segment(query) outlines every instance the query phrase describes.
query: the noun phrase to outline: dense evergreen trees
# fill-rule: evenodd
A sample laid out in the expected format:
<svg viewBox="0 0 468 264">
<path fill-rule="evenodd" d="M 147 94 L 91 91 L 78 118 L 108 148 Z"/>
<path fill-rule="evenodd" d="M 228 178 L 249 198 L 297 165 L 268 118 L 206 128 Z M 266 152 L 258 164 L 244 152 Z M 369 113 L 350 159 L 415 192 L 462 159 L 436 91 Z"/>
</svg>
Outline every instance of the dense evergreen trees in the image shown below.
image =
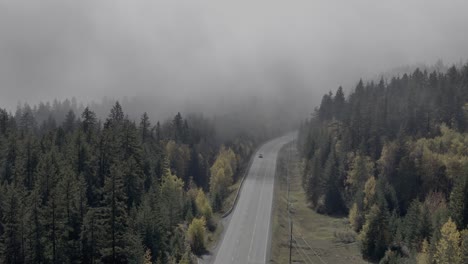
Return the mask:
<svg viewBox="0 0 468 264">
<path fill-rule="evenodd" d="M 218 143 L 213 126 L 209 121 L 199 116 L 189 116 L 185 118 L 179 113 L 171 120 L 153 126 L 147 113 L 143 113 L 138 123 L 128 118 L 118 102 L 114 105 L 105 121 L 101 122 L 90 108 L 78 107 L 75 100 L 41 105 L 36 107 L 20 106 L 14 115 L 0 109 L 0 263 L 191 263 L 193 253 L 202 253 L 204 249 L 205 229 L 214 226 L 212 201 L 222 198 L 219 193 L 209 194 L 211 173 L 210 168 L 217 167 L 225 171 L 230 180 L 225 183 L 232 184 L 239 167 L 245 163 L 252 151 L 253 143 L 245 137 Z"/>
<path fill-rule="evenodd" d="M 461 234 L 465 234 L 468 225 L 468 64 L 460 68 L 451 67 L 446 73 L 436 72 L 429 73 L 416 70 L 411 74 L 393 78 L 387 82 L 383 80 L 377 83 L 359 81 L 354 91 L 345 99 L 341 86 L 335 93 L 325 94 L 314 116 L 301 125 L 298 144 L 305 161 L 303 184 L 312 207 L 317 211 L 330 214 L 348 213 L 351 226 L 359 233 L 364 258 L 389 264 L 402 258 L 416 259 L 420 263 L 464 263 L 461 256 L 465 256 Z"/>
</svg>

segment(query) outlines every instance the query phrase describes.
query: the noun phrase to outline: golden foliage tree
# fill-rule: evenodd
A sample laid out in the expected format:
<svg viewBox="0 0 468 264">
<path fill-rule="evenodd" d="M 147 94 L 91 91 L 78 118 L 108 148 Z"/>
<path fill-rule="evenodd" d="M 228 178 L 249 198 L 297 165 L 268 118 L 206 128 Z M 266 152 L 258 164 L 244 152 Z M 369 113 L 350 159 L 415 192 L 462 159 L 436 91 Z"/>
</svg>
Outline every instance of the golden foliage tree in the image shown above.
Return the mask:
<svg viewBox="0 0 468 264">
<path fill-rule="evenodd" d="M 354 231 L 358 232 L 362 228 L 363 222 L 363 218 L 361 213 L 358 208 L 357 203 L 353 203 L 353 204 L 349 212 L 349 214 L 348 218 L 352 227 Z"/>
<path fill-rule="evenodd" d="M 184 184 L 183 180 L 176 176 L 171 174 L 169 170 L 166 170 L 166 173 L 163 177 L 161 185 L 160 193 L 162 202 L 161 207 L 162 212 L 166 212 L 163 215 L 163 222 L 170 227 L 174 226 L 177 223 L 181 220 L 182 214 L 184 194 L 184 189 L 183 191 Z"/>
<path fill-rule="evenodd" d="M 435 262 L 440 264 L 445 263 L 451 263 L 455 264 L 462 263 L 461 252 L 460 244 L 461 240 L 460 234 L 457 229 L 455 222 L 454 223 L 450 217 L 447 222 L 442 226 L 441 231 L 441 237 L 438 241 L 434 258 Z"/>
<path fill-rule="evenodd" d="M 206 225 L 206 221 L 204 217 L 200 218 L 194 218 L 188 228 L 187 233 L 187 240 L 189 243 L 193 253 L 197 255 L 200 255 L 204 253 L 205 249 L 205 241 Z"/>
<path fill-rule="evenodd" d="M 422 245 L 421 252 L 418 253 L 416 257 L 416 263 L 419 264 L 430 264 L 431 262 L 430 254 L 429 249 L 429 244 L 427 240 L 428 239 L 424 239 Z"/>
<path fill-rule="evenodd" d="M 372 176 L 374 169 L 374 164 L 370 158 L 370 157 L 358 155 L 352 160 L 351 168 L 348 173 L 346 181 L 349 185 L 350 189 L 353 193 L 357 190 L 362 188 L 366 181 Z"/>
<path fill-rule="evenodd" d="M 234 173 L 237 169 L 237 159 L 235 154 L 232 150 L 221 147 L 220 151 L 214 163 L 210 169 L 210 192 L 212 196 L 213 202 L 214 207 L 218 209 L 220 208 L 222 201 L 227 195 L 229 186 L 232 185 Z"/>
<path fill-rule="evenodd" d="M 212 215 L 212 209 L 208 199 L 202 189 L 198 189 L 197 194 L 195 199 L 195 203 L 197 211 L 201 216 L 206 217 L 204 218 L 208 221 L 211 219 Z"/>
<path fill-rule="evenodd" d="M 366 182 L 364 188 L 364 202 L 363 200 L 364 206 L 365 208 L 369 208 L 373 203 L 375 199 L 376 189 L 376 181 L 374 176 L 371 176 Z"/>
</svg>

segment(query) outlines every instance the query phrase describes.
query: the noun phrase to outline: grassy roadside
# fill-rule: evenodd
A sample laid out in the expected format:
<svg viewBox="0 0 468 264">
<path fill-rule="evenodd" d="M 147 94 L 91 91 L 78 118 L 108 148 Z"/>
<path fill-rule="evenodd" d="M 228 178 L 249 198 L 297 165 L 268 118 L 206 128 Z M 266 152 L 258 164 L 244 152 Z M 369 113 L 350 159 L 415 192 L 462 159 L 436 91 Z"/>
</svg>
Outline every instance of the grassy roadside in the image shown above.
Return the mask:
<svg viewBox="0 0 468 264">
<path fill-rule="evenodd" d="M 239 179 L 236 183 L 229 187 L 229 194 L 227 198 L 223 201 L 222 210 L 218 212 L 213 215 L 213 221 L 218 224 L 216 224 L 216 229 L 212 232 L 208 232 L 207 235 L 207 248 L 210 249 L 214 248 L 222 233 L 224 229 L 224 227 L 222 221 L 222 215 L 233 206 L 233 205 L 237 191 L 240 186 L 241 179 L 240 181 Z"/>
<path fill-rule="evenodd" d="M 239 178 L 234 184 L 229 187 L 229 195 L 224 199 L 220 213 L 222 215 L 226 212 L 231 209 L 231 208 L 234 204 L 236 197 L 237 192 L 240 186 L 242 179 L 243 178 Z"/>
<path fill-rule="evenodd" d="M 234 204 L 236 199 L 237 193 L 241 185 L 242 177 L 240 177 L 234 184 L 230 186 L 228 190 L 229 192 L 228 196 L 223 201 L 221 210 L 213 214 L 213 220 L 216 224 L 216 228 L 213 232 L 208 232 L 207 235 L 206 246 L 208 250 L 213 250 L 216 246 L 219 239 L 224 230 L 223 219 L 223 215 L 232 208 Z M 249 165 L 244 165 L 247 166 Z"/>
<path fill-rule="evenodd" d="M 288 263 L 289 259 L 289 224 L 287 210 L 287 167 L 290 175 L 290 189 L 291 215 L 293 223 L 293 240 L 292 263 L 344 263 L 348 264 L 353 263 L 366 263 L 361 257 L 357 242 L 354 242 L 356 234 L 350 229 L 346 218 L 337 218 L 318 214 L 308 207 L 305 194 L 301 182 L 301 164 L 295 148 L 292 144 L 289 144 L 280 151 L 277 168 L 272 221 L 273 221 L 271 253 L 271 259 L 270 263 Z"/>
<path fill-rule="evenodd" d="M 214 213 L 214 220 L 216 224 L 216 228 L 213 232 L 208 232 L 207 237 L 207 246 L 208 250 L 213 250 L 216 246 L 219 239 L 224 230 L 223 222 L 223 218 L 229 215 L 234 206 L 242 184 L 247 172 L 250 168 L 252 162 L 254 158 L 256 151 L 252 151 L 248 162 L 241 165 L 241 169 L 238 176 L 236 181 L 228 189 L 228 193 L 227 197 L 223 200 L 221 208 L 219 212 Z"/>
</svg>

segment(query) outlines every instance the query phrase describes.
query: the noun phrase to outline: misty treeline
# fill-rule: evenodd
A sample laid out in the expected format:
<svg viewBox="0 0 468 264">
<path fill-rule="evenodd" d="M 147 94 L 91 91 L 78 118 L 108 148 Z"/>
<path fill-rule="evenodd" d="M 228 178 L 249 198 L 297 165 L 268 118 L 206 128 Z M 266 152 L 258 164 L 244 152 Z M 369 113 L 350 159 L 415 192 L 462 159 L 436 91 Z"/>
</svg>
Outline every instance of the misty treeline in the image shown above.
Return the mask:
<svg viewBox="0 0 468 264">
<path fill-rule="evenodd" d="M 0 263 L 193 263 L 193 253 L 200 254 L 205 251 L 206 231 L 215 229 L 216 225 L 213 215 L 220 210 L 222 202 L 256 144 L 250 138 L 240 136 L 224 142 L 217 142 L 213 125 L 201 116 L 189 116 L 185 118 L 179 113 L 166 122 L 153 124 L 145 112 L 138 121 L 129 120 L 118 102 L 113 106 L 107 118 L 102 122 L 91 109 L 86 107 L 79 113 L 69 110 L 63 113 L 64 109 L 77 104 L 67 101 L 36 107 L 20 106 L 14 116 L 0 109 Z"/>
<path fill-rule="evenodd" d="M 320 106 L 312 117 L 302 124 L 298 144 L 305 161 L 303 183 L 310 204 L 318 212 L 335 215 L 347 214 L 352 227 L 357 233 L 363 257 L 371 261 L 385 263 L 468 263 L 468 64 L 460 68 L 452 67 L 443 73 L 416 70 L 411 74 L 407 74 L 385 81 L 364 83 L 362 79 L 351 94 L 346 98 L 341 87 L 334 93 L 324 95 Z"/>
<path fill-rule="evenodd" d="M 304 113 L 310 112 L 309 107 L 305 107 L 301 104 L 294 103 L 298 98 L 292 98 L 274 101 L 266 95 L 262 97 L 252 96 L 242 100 L 233 99 L 228 102 L 224 102 L 218 98 L 212 98 L 205 101 L 203 107 L 189 104 L 191 102 L 173 102 L 163 96 L 158 98 L 125 97 L 118 101 L 124 110 L 126 117 L 131 120 L 139 120 L 142 113 L 146 112 L 154 120 L 165 120 L 179 112 L 188 112 L 188 119 L 203 117 L 204 122 L 208 122 L 215 131 L 215 142 L 224 142 L 234 140 L 240 136 L 250 138 L 256 142 L 260 142 L 266 139 L 281 135 L 296 128 L 300 121 L 299 117 Z M 13 115 L 18 121 L 25 112 L 30 114 L 38 128 L 47 123 L 62 124 L 70 110 L 76 115 L 84 111 L 85 105 L 74 97 L 70 99 L 61 100 L 55 99 L 50 102 L 40 102 L 35 105 L 19 102 Z M 104 97 L 97 101 L 92 101 L 86 104 L 88 108 L 92 110 L 98 120 L 105 120 L 116 101 L 109 97 Z"/>
</svg>

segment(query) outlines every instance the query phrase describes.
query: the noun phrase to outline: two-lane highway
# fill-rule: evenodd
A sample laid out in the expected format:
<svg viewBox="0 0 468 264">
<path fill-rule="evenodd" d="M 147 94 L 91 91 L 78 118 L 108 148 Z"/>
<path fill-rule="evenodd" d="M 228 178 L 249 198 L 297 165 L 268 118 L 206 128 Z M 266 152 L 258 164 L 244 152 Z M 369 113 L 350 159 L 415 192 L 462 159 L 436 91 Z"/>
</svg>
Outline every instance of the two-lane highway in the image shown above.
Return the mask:
<svg viewBox="0 0 468 264">
<path fill-rule="evenodd" d="M 232 213 L 231 219 L 222 240 L 213 263 L 217 264 L 241 263 L 243 264 L 266 263 L 268 257 L 270 242 L 271 217 L 276 164 L 278 153 L 282 146 L 294 139 L 295 135 L 293 133 L 270 141 L 262 146 L 257 152 L 242 187 L 237 205 Z M 263 154 L 263 158 L 258 158 L 259 154 Z"/>
</svg>

